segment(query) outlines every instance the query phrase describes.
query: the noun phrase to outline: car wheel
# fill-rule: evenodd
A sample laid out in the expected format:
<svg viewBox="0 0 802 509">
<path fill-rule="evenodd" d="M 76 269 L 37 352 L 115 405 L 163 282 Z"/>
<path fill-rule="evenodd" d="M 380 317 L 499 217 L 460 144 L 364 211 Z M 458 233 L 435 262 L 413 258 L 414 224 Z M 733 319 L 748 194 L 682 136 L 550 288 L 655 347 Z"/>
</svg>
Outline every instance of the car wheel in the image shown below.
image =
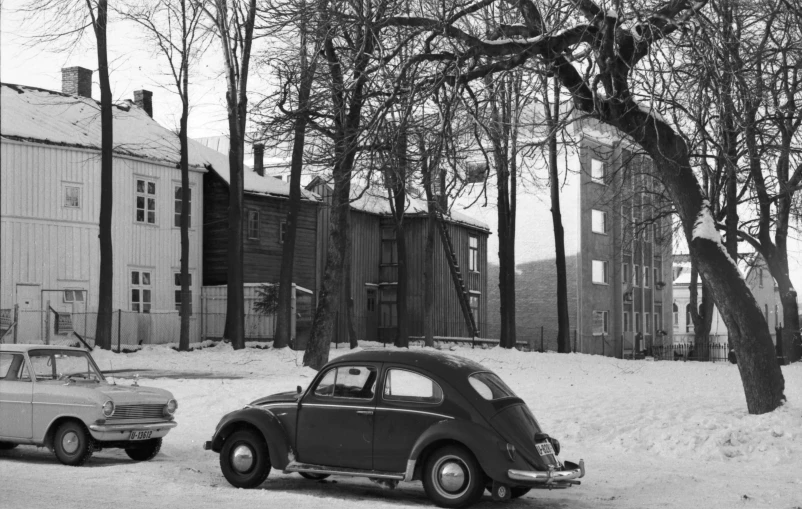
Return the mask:
<svg viewBox="0 0 802 509">
<path fill-rule="evenodd" d="M 300 475 L 304 478 L 310 480 L 322 480 L 327 478 L 331 475 L 329 474 L 310 473 L 308 472 L 299 472 Z"/>
<path fill-rule="evenodd" d="M 251 430 L 241 430 L 232 434 L 225 442 L 220 453 L 220 465 L 224 476 L 231 485 L 240 488 L 254 488 L 262 484 L 269 474 L 271 467 L 267 445 L 261 436 Z"/>
<path fill-rule="evenodd" d="M 485 487 L 484 474 L 473 455 L 462 447 L 448 446 L 435 451 L 426 462 L 423 479 L 423 483 L 426 494 L 437 506 L 449 508 L 460 508 L 469 506 L 480 499 Z"/>
<path fill-rule="evenodd" d="M 511 494 L 510 498 L 513 499 L 519 498 L 531 491 L 531 488 L 527 487 L 517 486 L 511 488 Z"/>
<path fill-rule="evenodd" d="M 162 438 L 157 438 L 142 442 L 135 447 L 125 449 L 126 454 L 134 461 L 148 461 L 154 458 L 159 453 L 162 443 Z"/>
<path fill-rule="evenodd" d="M 0 442 L 0 450 L 10 450 L 15 448 L 18 444 L 7 442 Z"/>
<path fill-rule="evenodd" d="M 59 426 L 54 436 L 53 446 L 56 457 L 63 464 L 71 466 L 82 466 L 91 456 L 94 449 L 93 444 L 93 440 L 82 424 L 75 421 L 68 421 Z"/>
</svg>

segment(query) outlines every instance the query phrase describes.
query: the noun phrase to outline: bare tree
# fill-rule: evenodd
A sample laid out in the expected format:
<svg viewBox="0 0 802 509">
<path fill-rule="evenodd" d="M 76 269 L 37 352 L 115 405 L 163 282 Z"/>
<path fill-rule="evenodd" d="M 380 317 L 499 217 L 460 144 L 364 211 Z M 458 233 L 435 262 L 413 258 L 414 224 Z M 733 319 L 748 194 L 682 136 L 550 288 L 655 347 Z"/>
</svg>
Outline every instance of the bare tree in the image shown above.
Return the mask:
<svg viewBox="0 0 802 509">
<path fill-rule="evenodd" d="M 245 347 L 244 312 L 243 235 L 244 165 L 243 160 L 248 98 L 248 82 L 256 12 L 256 0 L 213 0 L 209 6 L 204 6 L 204 11 L 214 26 L 214 32 L 221 43 L 225 66 L 227 89 L 226 95 L 229 129 L 229 169 L 230 173 L 229 224 L 227 301 L 226 328 L 224 336 L 230 340 L 233 348 L 240 349 Z"/>
<path fill-rule="evenodd" d="M 192 306 L 189 270 L 189 244 L 190 198 L 188 151 L 189 83 L 190 65 L 196 63 L 203 50 L 203 31 L 198 29 L 203 13 L 204 0 L 159 0 L 150 4 L 130 3 L 121 14 L 139 25 L 152 41 L 156 50 L 166 61 L 177 93 L 182 103 L 182 107 L 178 134 L 180 147 L 181 193 L 180 229 L 181 241 L 180 278 L 181 291 L 179 351 L 189 351 L 189 331 Z"/>
<path fill-rule="evenodd" d="M 544 15 L 533 0 L 516 0 L 515 4 L 525 21 L 516 38 L 500 41 L 488 41 L 467 32 L 455 21 L 423 16 L 391 17 L 383 23 L 417 27 L 429 37 L 444 40 L 443 45 L 434 45 L 418 58 L 440 58 L 454 63 L 448 74 L 454 81 L 465 82 L 520 65 L 529 60 L 542 62 L 545 71 L 554 73 L 571 96 L 576 108 L 618 129 L 632 139 L 651 157 L 658 177 L 676 207 L 691 254 L 697 260 L 700 274 L 709 286 L 727 327 L 737 355 L 749 412 L 758 414 L 774 410 L 785 401 L 783 376 L 777 364 L 767 323 L 717 232 L 709 203 L 705 200 L 693 171 L 688 146 L 675 127 L 649 106 L 637 102 L 638 80 L 632 76 L 650 76 L 648 57 L 660 48 L 675 48 L 674 39 L 684 37 L 684 28 L 706 2 L 669 1 L 653 7 L 633 6 L 619 12 L 589 0 L 573 0 L 562 5 L 573 7 L 582 19 L 573 19 L 559 27 L 544 26 Z M 493 2 L 486 0 L 463 10 L 466 16 Z M 477 56 L 489 57 L 490 61 L 480 65 L 471 65 Z"/>
<path fill-rule="evenodd" d="M 101 146 L 101 156 L 99 233 L 100 263 L 98 287 L 98 315 L 95 334 L 95 344 L 104 349 L 111 349 L 113 304 L 113 263 L 112 228 L 113 194 L 113 101 L 109 78 L 109 65 L 107 45 L 108 0 L 47 0 L 43 2 L 32 2 L 21 9 L 33 26 L 39 26 L 41 31 L 32 38 L 36 44 L 46 44 L 52 48 L 59 45 L 66 52 L 70 51 L 81 42 L 87 30 L 91 28 L 95 38 L 100 90 Z"/>
</svg>

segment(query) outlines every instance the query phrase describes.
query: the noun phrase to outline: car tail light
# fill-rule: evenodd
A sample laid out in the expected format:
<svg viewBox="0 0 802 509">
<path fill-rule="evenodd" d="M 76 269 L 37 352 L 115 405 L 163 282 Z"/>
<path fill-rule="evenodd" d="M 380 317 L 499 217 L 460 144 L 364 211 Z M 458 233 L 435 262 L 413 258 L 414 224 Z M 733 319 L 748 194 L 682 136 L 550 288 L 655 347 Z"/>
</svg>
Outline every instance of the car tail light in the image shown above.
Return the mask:
<svg viewBox="0 0 802 509">
<path fill-rule="evenodd" d="M 166 417 L 170 417 L 174 414 L 177 409 L 177 401 L 173 399 L 170 399 L 164 408 L 164 416 Z"/>
<path fill-rule="evenodd" d="M 110 417 L 113 415 L 114 411 L 114 405 L 113 401 L 109 400 L 107 400 L 104 404 L 102 409 L 105 417 Z"/>
<path fill-rule="evenodd" d="M 514 445 L 508 443 L 506 446 L 507 453 L 511 461 L 514 461 L 516 453 L 516 450 Z"/>
<path fill-rule="evenodd" d="M 549 440 L 552 444 L 555 454 L 555 456 L 560 454 L 560 444 L 558 440 L 554 438 L 549 437 Z"/>
</svg>

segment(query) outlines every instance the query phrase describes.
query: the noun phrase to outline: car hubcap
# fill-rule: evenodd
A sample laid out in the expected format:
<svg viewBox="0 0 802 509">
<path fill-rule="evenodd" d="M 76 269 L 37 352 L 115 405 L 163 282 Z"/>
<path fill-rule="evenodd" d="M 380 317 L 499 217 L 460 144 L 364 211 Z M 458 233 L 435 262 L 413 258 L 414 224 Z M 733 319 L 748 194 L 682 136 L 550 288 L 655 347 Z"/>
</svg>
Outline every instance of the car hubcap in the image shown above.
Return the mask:
<svg viewBox="0 0 802 509">
<path fill-rule="evenodd" d="M 72 454 L 76 453 L 79 447 L 79 438 L 77 434 L 73 431 L 67 431 L 62 438 L 62 449 L 68 454 Z"/>
<path fill-rule="evenodd" d="M 441 459 L 436 466 L 435 470 L 437 478 L 437 484 L 440 489 L 442 495 L 452 498 L 461 496 L 465 491 L 469 476 L 467 468 L 460 458 L 450 456 Z"/>
<path fill-rule="evenodd" d="M 246 473 L 251 469 L 254 463 L 254 457 L 252 449 L 246 445 L 237 445 L 231 454 L 231 464 L 236 471 L 240 473 Z"/>
</svg>

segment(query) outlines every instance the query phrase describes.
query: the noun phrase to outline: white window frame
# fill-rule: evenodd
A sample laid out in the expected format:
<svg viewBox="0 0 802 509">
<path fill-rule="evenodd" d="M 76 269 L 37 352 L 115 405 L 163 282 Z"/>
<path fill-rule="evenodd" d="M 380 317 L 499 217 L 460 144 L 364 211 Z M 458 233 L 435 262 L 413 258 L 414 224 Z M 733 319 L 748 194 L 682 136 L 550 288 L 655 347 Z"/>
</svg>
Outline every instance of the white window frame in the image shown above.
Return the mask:
<svg viewBox="0 0 802 509">
<path fill-rule="evenodd" d="M 593 329 L 593 335 L 596 336 L 609 335 L 609 311 L 602 311 L 594 310 L 593 313 L 592 325 Z M 601 330 L 597 330 L 597 318 L 601 318 Z"/>
<path fill-rule="evenodd" d="M 623 331 L 625 332 L 629 332 L 631 327 L 631 323 L 629 311 L 624 311 L 623 314 Z"/>
<path fill-rule="evenodd" d="M 85 296 L 86 290 L 79 288 L 63 288 L 63 302 L 66 303 L 85 302 Z M 78 295 L 82 296 L 79 299 L 74 298 Z M 68 292 L 72 292 L 69 295 L 71 295 L 71 298 L 68 296 Z"/>
<path fill-rule="evenodd" d="M 178 207 L 182 200 L 179 194 L 182 190 L 182 185 L 174 183 L 174 228 L 180 228 L 180 223 L 181 209 Z M 189 207 L 188 228 L 192 230 L 192 202 L 193 186 L 189 186 Z"/>
<path fill-rule="evenodd" d="M 591 231 L 594 233 L 606 235 L 608 234 L 608 222 L 607 220 L 608 216 L 607 212 L 595 209 L 591 209 Z M 601 230 L 596 229 L 596 225 L 597 221 L 596 220 L 597 216 L 601 218 Z"/>
<path fill-rule="evenodd" d="M 594 259 L 591 261 L 592 265 L 591 275 L 592 283 L 594 284 L 609 285 L 609 269 L 608 271 L 609 263 L 605 260 L 596 260 Z M 601 264 L 603 280 L 597 280 L 596 277 L 597 273 L 595 268 L 600 266 L 596 264 Z"/>
<path fill-rule="evenodd" d="M 134 197 L 134 222 L 139 224 L 148 225 L 158 225 L 157 203 L 158 189 L 156 180 L 151 178 L 135 176 Z M 140 181 L 144 183 L 144 190 L 140 193 L 139 188 Z M 143 199 L 143 208 L 139 208 L 139 198 Z M 142 221 L 137 217 L 140 210 L 142 210 Z M 149 214 L 151 211 L 153 215 L 153 221 L 150 221 Z M 150 192 L 150 185 L 153 185 L 153 193 Z M 153 205 L 152 209 L 148 206 L 152 203 Z"/>
<path fill-rule="evenodd" d="M 643 287 L 646 288 L 650 288 L 650 274 L 651 270 L 649 266 L 643 266 Z"/>
<path fill-rule="evenodd" d="M 258 210 L 252 209 L 246 209 L 246 235 L 248 239 L 255 240 L 259 240 L 260 226 L 260 214 Z M 255 229 L 254 229 L 252 220 L 255 216 Z M 255 236 L 251 235 L 254 231 L 256 232 Z"/>
<path fill-rule="evenodd" d="M 592 157 L 591 160 L 591 172 L 590 170 L 591 181 L 599 184 L 606 185 L 607 169 L 605 163 L 599 159 Z M 599 169 L 601 174 L 599 177 Z"/>
<path fill-rule="evenodd" d="M 469 256 L 468 263 L 468 268 L 469 272 L 479 272 L 479 240 L 478 236 L 474 235 L 469 235 L 469 248 L 468 252 Z M 475 247 L 473 244 L 475 240 Z"/>
<path fill-rule="evenodd" d="M 181 274 L 180 270 L 174 270 L 173 272 L 174 298 L 176 311 L 178 311 L 180 316 L 181 306 L 181 278 L 180 280 Z M 193 301 L 192 297 L 193 287 L 193 271 L 188 271 L 189 279 L 190 312 L 189 315 L 193 316 Z"/>
<path fill-rule="evenodd" d="M 79 183 L 69 182 L 62 182 L 62 199 L 63 197 L 62 206 L 63 208 L 72 209 L 81 209 L 83 201 L 83 185 Z M 77 204 L 74 205 L 68 204 L 68 190 L 77 190 Z"/>
<path fill-rule="evenodd" d="M 130 310 L 139 313 L 151 313 L 153 302 L 153 271 L 148 269 L 133 268 L 129 270 L 129 288 L 128 297 Z M 135 302 L 134 295 L 134 291 L 138 291 L 139 298 Z M 146 292 L 148 297 L 147 301 L 145 300 Z M 136 278 L 133 277 L 136 273 Z"/>
</svg>

